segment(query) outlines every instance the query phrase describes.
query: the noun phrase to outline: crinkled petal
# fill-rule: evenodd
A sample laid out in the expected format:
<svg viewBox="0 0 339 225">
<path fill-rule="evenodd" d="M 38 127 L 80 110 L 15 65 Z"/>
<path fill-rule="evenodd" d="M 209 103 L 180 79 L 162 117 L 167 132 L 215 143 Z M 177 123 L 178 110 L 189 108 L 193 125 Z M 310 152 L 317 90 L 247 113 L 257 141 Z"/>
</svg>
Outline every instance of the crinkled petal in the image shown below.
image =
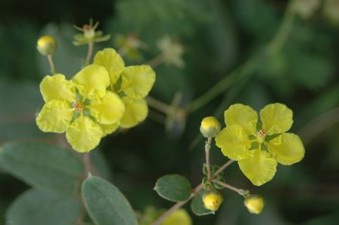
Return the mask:
<svg viewBox="0 0 339 225">
<path fill-rule="evenodd" d="M 99 99 L 98 99 L 89 106 L 91 114 L 96 120 L 99 123 L 108 125 L 113 123 L 117 123 L 122 117 L 125 111 L 125 106 L 119 96 L 112 92 L 108 91 L 107 91 L 105 96 L 103 98 Z"/>
<path fill-rule="evenodd" d="M 105 96 L 106 92 L 106 89 L 109 85 L 109 76 L 107 71 L 103 66 L 95 65 L 89 65 L 84 68 L 73 77 L 72 81 L 77 84 L 77 87 L 82 95 L 87 98 L 89 99 L 97 97 L 101 97 Z"/>
<path fill-rule="evenodd" d="M 47 75 L 49 76 L 44 77 L 44 78 L 40 84 L 40 90 L 42 95 L 45 102 L 53 100 L 62 100 L 73 101 L 75 98 L 75 93 L 74 84 L 70 81 L 66 80 L 64 75 L 60 74 L 56 74 L 52 76 Z"/>
<path fill-rule="evenodd" d="M 269 150 L 278 162 L 284 165 L 290 165 L 298 162 L 302 160 L 304 156 L 305 152 L 305 150 L 303 144 L 298 135 L 291 133 L 283 133 L 269 142 Z"/>
<path fill-rule="evenodd" d="M 104 66 L 107 70 L 109 74 L 110 80 L 110 84 L 114 85 L 118 80 L 120 78 L 121 74 L 125 67 L 123 59 L 121 57 L 114 49 L 110 48 L 107 48 L 103 50 L 98 52 L 95 56 L 94 60 L 94 64 Z"/>
<path fill-rule="evenodd" d="M 102 129 L 104 134 L 102 135 L 104 136 L 108 135 L 112 133 L 117 130 L 118 126 L 119 128 L 120 123 L 113 123 L 115 124 L 103 125 L 105 124 L 100 124 L 100 125 Z"/>
<path fill-rule="evenodd" d="M 88 152 L 90 151 L 99 145 L 100 141 L 104 134 L 102 129 L 101 126 L 88 117 L 84 116 L 80 116 L 71 124 L 69 128 L 66 132 L 66 137 L 73 149 L 81 153 Z"/>
<path fill-rule="evenodd" d="M 70 124 L 72 117 L 73 113 L 73 109 L 71 108 L 69 103 L 65 101 L 53 100 L 48 102 L 43 106 L 43 107 L 36 119 L 36 122 L 40 130 L 44 132 L 49 132 L 62 133 L 66 131 Z"/>
<path fill-rule="evenodd" d="M 225 122 L 227 126 L 233 125 L 237 125 L 240 126 L 249 133 L 251 133 L 255 132 L 256 126 L 258 121 L 258 117 L 257 112 L 250 107 L 249 106 L 238 103 L 239 104 L 234 104 L 232 105 L 224 112 Z"/>
<path fill-rule="evenodd" d="M 271 180 L 274 176 L 276 172 L 277 162 L 267 151 L 257 149 L 255 150 L 250 150 L 250 153 L 247 158 L 238 161 L 239 166 L 244 175 L 251 181 L 253 185 L 259 186 Z"/>
<path fill-rule="evenodd" d="M 275 104 L 270 104 L 266 105 L 262 110 L 261 108 L 260 115 L 261 121 L 263 125 L 263 129 L 265 130 L 268 135 L 283 133 L 287 131 L 291 128 L 293 121 L 292 116 L 293 118 L 293 112 L 286 105 L 279 103 L 273 103 Z"/>
<path fill-rule="evenodd" d="M 124 71 L 122 73 L 122 78 L 121 89 L 125 94 L 131 98 L 138 99 L 145 98 L 143 97 L 147 96 L 154 84 L 155 80 L 155 73 L 151 67 L 147 65 L 142 65 L 138 66 L 132 66 L 126 67 Z"/>
<path fill-rule="evenodd" d="M 129 128 L 134 126 L 143 121 L 147 117 L 148 113 L 148 107 L 147 103 L 145 99 L 132 99 L 126 96 L 122 98 L 122 99 L 125 105 L 126 109 L 124 114 L 121 120 L 121 127 L 125 128 Z"/>
<path fill-rule="evenodd" d="M 216 144 L 219 148 L 221 148 L 222 153 L 227 157 L 233 160 L 240 160 L 248 157 L 250 145 L 250 141 L 247 134 L 246 133 L 243 128 L 237 125 L 231 125 L 221 130 L 215 138 Z"/>
</svg>

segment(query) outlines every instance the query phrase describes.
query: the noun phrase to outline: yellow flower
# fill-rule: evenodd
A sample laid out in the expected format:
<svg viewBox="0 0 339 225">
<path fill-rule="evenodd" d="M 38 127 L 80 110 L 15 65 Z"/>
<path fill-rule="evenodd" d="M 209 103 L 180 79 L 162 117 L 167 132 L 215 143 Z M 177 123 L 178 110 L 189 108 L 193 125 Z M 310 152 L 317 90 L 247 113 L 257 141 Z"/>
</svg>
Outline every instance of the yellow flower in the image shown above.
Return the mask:
<svg viewBox="0 0 339 225">
<path fill-rule="evenodd" d="M 219 192 L 213 191 L 211 192 L 205 193 L 202 198 L 204 205 L 205 208 L 212 211 L 216 211 L 218 210 L 220 206 L 223 201 L 223 197 Z"/>
<path fill-rule="evenodd" d="M 262 197 L 257 195 L 251 195 L 244 200 L 244 204 L 250 213 L 256 214 L 260 214 L 262 211 L 264 207 L 264 201 Z"/>
<path fill-rule="evenodd" d="M 117 128 L 124 113 L 125 107 L 119 96 L 112 92 L 107 90 L 109 83 L 109 76 L 107 71 L 104 67 L 97 65 L 89 65 L 76 74 L 71 80 L 66 80 L 64 75 L 60 74 L 45 77 L 40 84 L 40 88 L 45 104 L 37 117 L 36 121 L 39 128 L 45 132 L 52 132 L 61 133 L 66 132 L 66 137 L 71 146 L 78 152 L 87 152 L 95 148 L 99 143 L 102 137 L 112 132 Z"/>
<path fill-rule="evenodd" d="M 114 49 L 108 48 L 98 52 L 95 56 L 94 61 L 94 65 L 99 65 L 105 67 L 108 72 L 110 79 L 110 85 L 109 90 L 120 96 L 125 106 L 125 112 L 121 120 L 120 126 L 124 128 L 129 128 L 135 126 L 146 118 L 148 111 L 148 107 L 145 98 L 148 94 L 153 86 L 155 81 L 155 73 L 151 67 L 147 65 L 129 66 L 125 67 L 124 61 Z"/>
<path fill-rule="evenodd" d="M 241 170 L 248 179 L 255 185 L 259 186 L 271 180 L 274 176 L 276 172 L 277 163 L 284 165 L 290 165 L 299 162 L 304 156 L 305 151 L 302 143 L 300 139 L 296 134 L 290 133 L 286 133 L 291 127 L 293 122 L 292 117 L 292 111 L 284 105 L 279 103 L 266 105 L 260 112 L 260 121 L 258 121 L 258 115 L 251 107 L 241 104 L 235 104 L 230 106 L 224 113 L 226 126 L 216 137 L 216 144 L 225 156 L 233 160 L 237 161 Z"/>
<path fill-rule="evenodd" d="M 188 213 L 183 209 L 178 209 L 169 215 L 161 224 L 162 225 L 192 225 L 192 220 Z"/>
</svg>

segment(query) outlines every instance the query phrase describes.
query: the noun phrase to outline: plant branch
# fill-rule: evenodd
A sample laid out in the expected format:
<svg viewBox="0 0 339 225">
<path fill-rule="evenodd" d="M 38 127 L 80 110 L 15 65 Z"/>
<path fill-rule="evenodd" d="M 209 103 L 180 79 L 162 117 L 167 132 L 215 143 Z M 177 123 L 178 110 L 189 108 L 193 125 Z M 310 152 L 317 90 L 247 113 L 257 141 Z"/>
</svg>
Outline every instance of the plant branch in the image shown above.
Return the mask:
<svg viewBox="0 0 339 225">
<path fill-rule="evenodd" d="M 209 180 L 211 179 L 211 175 L 210 160 L 210 151 L 212 138 L 209 137 L 206 142 L 205 145 L 205 151 L 206 163 L 207 175 L 207 179 Z"/>
<path fill-rule="evenodd" d="M 238 194 L 243 196 L 243 195 L 247 193 L 247 191 L 242 189 L 240 189 L 226 183 L 216 180 L 214 181 L 213 182 L 222 186 L 233 191 L 237 192 Z"/>
<path fill-rule="evenodd" d="M 203 184 L 201 183 L 195 187 L 192 192 L 189 198 L 186 200 L 178 202 L 175 204 L 165 212 L 150 225 L 160 225 L 171 213 L 185 205 L 188 202 L 198 194 L 203 188 Z M 222 166 L 213 174 L 212 174 L 210 179 L 212 180 L 221 172 L 233 163 L 235 161 L 230 160 L 227 162 Z M 241 190 L 240 188 L 239 190 Z"/>
<path fill-rule="evenodd" d="M 200 184 L 194 188 L 189 198 L 186 200 L 178 202 L 175 204 L 164 213 L 158 218 L 156 218 L 158 219 L 151 224 L 153 225 L 159 225 L 172 213 L 183 206 L 188 202 L 194 197 L 195 197 L 198 192 L 203 188 L 203 184 Z"/>
</svg>

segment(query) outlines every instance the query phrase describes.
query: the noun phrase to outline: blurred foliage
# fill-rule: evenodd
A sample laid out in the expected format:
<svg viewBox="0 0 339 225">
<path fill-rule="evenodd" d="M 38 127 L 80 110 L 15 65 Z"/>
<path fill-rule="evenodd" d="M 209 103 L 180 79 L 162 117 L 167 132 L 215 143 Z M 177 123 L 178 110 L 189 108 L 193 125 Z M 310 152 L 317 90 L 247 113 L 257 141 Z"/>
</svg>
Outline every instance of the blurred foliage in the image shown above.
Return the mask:
<svg viewBox="0 0 339 225">
<path fill-rule="evenodd" d="M 293 133 L 298 133 L 305 142 L 306 156 L 302 162 L 289 168 L 280 166 L 274 180 L 259 188 L 252 186 L 234 165 L 226 170 L 225 177 L 238 187 L 245 188 L 264 196 L 266 203 L 264 211 L 259 216 L 248 214 L 241 197 L 225 190 L 223 206 L 216 214 L 203 217 L 193 216 L 194 224 L 230 224 L 272 224 L 276 225 L 295 224 L 310 225 L 337 224 L 339 203 L 339 84 L 337 60 L 339 49 L 339 27 L 326 19 L 323 9 L 319 9 L 312 18 L 305 20 L 297 17 L 291 33 L 281 51 L 260 61 L 257 69 L 246 79 L 233 84 L 228 90 L 185 118 L 175 120 L 176 126 L 166 130 L 163 115 L 151 108 L 148 119 L 138 127 L 124 131 L 104 139 L 94 160 L 106 178 L 113 182 L 127 197 L 134 209 L 142 212 L 149 205 L 167 209 L 171 204 L 160 198 L 153 189 L 156 180 L 163 175 L 177 173 L 187 176 L 194 186 L 201 181 L 204 155 L 202 139 L 198 138 L 200 121 L 203 117 L 214 114 L 222 121 L 222 112 L 232 103 L 241 102 L 252 106 L 257 109 L 270 102 L 283 102 L 294 111 Z M 74 47 L 71 42 L 76 31 L 72 26 L 86 24 L 90 18 L 100 21 L 100 29 L 113 37 L 120 35 L 136 34 L 145 45 L 140 51 L 143 58 L 136 63 L 150 62 L 159 52 L 156 42 L 167 34 L 183 45 L 185 52 L 183 57 L 185 64 L 184 69 L 163 65 L 156 66 L 157 80 L 151 96 L 171 105 L 176 92 L 184 95 L 179 105 L 184 106 L 207 91 L 232 71 L 262 50 L 273 37 L 279 28 L 287 1 L 249 0 L 159 0 L 42 1 L 4 0 L 0 5 L 0 144 L 21 140 L 38 140 L 59 145 L 64 144 L 61 136 L 41 133 L 35 125 L 34 116 L 42 105 L 39 89 L 39 82 L 44 75 L 50 73 L 46 59 L 39 55 L 35 48 L 37 38 L 42 34 L 51 34 L 57 39 L 59 47 L 55 59 L 57 68 L 64 74 L 71 76 L 80 68 L 85 58 L 86 47 Z M 11 203 L 16 200 L 7 213 L 9 219 L 14 211 L 20 211 L 24 219 L 27 214 L 20 206 L 25 203 L 33 204 L 36 199 L 47 205 L 60 201 L 72 210 L 78 210 L 72 199 L 63 198 L 37 190 L 28 190 L 27 185 L 6 173 L 0 160 L 0 224 L 4 224 L 6 211 Z M 225 160 L 220 151 L 212 146 L 212 161 L 222 164 Z M 114 40 L 96 46 L 96 50 L 106 47 L 114 47 Z M 127 65 L 134 60 L 126 58 Z M 175 129 L 179 126 L 185 129 Z"/>
</svg>

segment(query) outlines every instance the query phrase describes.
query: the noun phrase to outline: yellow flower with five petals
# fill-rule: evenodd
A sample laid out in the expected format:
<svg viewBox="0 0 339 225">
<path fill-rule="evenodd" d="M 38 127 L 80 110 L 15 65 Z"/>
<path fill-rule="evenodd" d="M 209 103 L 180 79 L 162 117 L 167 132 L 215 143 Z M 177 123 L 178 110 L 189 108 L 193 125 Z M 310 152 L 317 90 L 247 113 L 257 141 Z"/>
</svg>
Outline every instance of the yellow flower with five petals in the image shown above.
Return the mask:
<svg viewBox="0 0 339 225">
<path fill-rule="evenodd" d="M 95 148 L 99 143 L 102 137 L 112 132 L 118 128 L 121 119 L 125 111 L 125 106 L 119 96 L 112 92 L 106 89 L 110 85 L 108 72 L 104 67 L 97 65 L 88 65 L 79 72 L 70 80 L 66 80 L 65 76 L 61 74 L 56 74 L 52 76 L 46 76 L 42 81 L 40 85 L 40 90 L 42 94 L 45 104 L 36 119 L 37 124 L 40 129 L 45 132 L 50 132 L 61 133 L 66 132 L 66 137 L 72 148 L 79 152 L 87 152 Z"/>
<path fill-rule="evenodd" d="M 241 104 L 235 104 L 230 106 L 224 113 L 226 126 L 216 137 L 216 144 L 225 156 L 233 160 L 238 161 L 238 165 L 245 176 L 255 185 L 259 186 L 271 180 L 275 176 L 277 164 L 290 165 L 299 162 L 304 156 L 305 151 L 302 142 L 296 134 L 286 132 L 291 128 L 293 122 L 292 118 L 293 114 L 291 110 L 283 104 L 279 103 L 273 103 L 265 106 L 260 112 L 260 122 L 258 119 L 258 114 L 251 107 Z"/>
<path fill-rule="evenodd" d="M 112 48 L 107 48 L 95 54 L 94 61 L 94 65 L 99 65 L 105 67 L 109 74 L 110 82 L 109 90 L 119 95 L 121 98 L 125 106 L 125 112 L 120 122 L 120 126 L 124 128 L 129 128 L 135 126 L 146 118 L 148 111 L 148 107 L 145 98 L 148 94 L 153 86 L 155 81 L 155 73 L 151 67 L 147 65 L 126 66 L 120 55 Z"/>
</svg>

